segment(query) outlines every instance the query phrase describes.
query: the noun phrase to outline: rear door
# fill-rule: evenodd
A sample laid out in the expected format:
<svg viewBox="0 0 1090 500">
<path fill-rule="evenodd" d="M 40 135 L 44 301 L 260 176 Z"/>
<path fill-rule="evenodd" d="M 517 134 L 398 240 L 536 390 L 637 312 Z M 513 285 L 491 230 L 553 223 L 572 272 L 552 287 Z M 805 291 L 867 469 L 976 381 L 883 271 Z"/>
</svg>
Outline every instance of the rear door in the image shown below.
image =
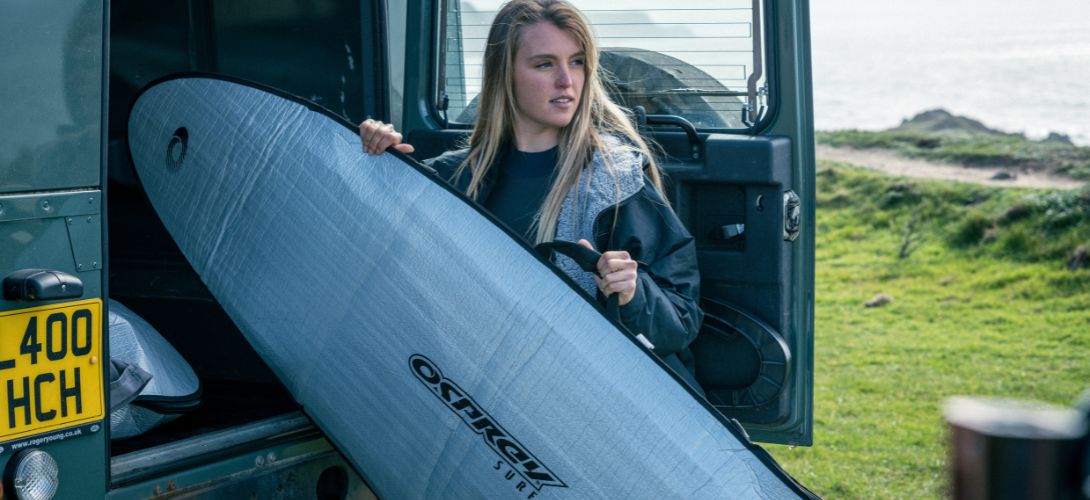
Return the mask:
<svg viewBox="0 0 1090 500">
<path fill-rule="evenodd" d="M 102 168 L 103 164 L 105 7 L 99 2 L 63 1 L 57 2 L 22 2 L 6 5 L 0 20 L 0 52 L 6 55 L 0 69 L 0 119 L 6 125 L 0 135 L 0 277 L 3 281 L 3 296 L 0 302 L 0 468 L 4 469 L 4 490 L 15 496 L 15 479 L 42 480 L 42 469 L 14 479 L 15 466 L 35 450 L 51 455 L 59 468 L 59 499 L 105 495 L 107 450 L 104 420 L 107 408 L 105 332 Z"/>
<path fill-rule="evenodd" d="M 666 6 L 657 1 L 632 0 L 619 10 L 614 2 L 585 0 L 572 2 L 587 14 L 603 47 L 602 66 L 613 74 L 616 86 L 614 98 L 632 110 L 643 131 L 661 147 L 671 204 L 697 240 L 706 320 L 693 349 L 697 359 L 697 377 L 709 399 L 722 413 L 741 422 L 755 441 L 805 445 L 812 443 L 813 329 L 813 216 L 814 170 L 807 0 L 759 0 L 679 1 Z M 392 119 L 408 132 L 422 159 L 451 148 L 468 130 L 475 115 L 484 41 L 499 1 L 442 1 L 413 2 L 406 8 L 391 7 L 390 15 L 407 17 L 405 68 L 393 66 L 392 95 L 404 92 L 403 110 L 395 110 Z"/>
</svg>

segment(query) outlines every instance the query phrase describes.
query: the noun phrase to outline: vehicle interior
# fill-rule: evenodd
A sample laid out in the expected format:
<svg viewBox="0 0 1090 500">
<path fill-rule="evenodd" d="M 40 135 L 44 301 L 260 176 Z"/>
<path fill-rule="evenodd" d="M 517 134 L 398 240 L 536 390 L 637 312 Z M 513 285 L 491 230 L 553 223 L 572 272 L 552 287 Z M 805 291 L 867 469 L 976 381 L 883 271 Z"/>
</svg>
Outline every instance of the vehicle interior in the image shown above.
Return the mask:
<svg viewBox="0 0 1090 500">
<path fill-rule="evenodd" d="M 113 442 L 111 454 L 116 457 L 190 437 L 291 414 L 298 406 L 216 302 L 158 220 L 135 175 L 125 141 L 127 112 L 140 89 L 157 78 L 179 72 L 216 72 L 250 80 L 307 98 L 356 123 L 371 115 L 395 121 L 424 160 L 452 148 L 465 136 L 476 110 L 474 69 L 478 75 L 481 35 L 492 15 L 487 8 L 456 1 L 416 2 L 385 7 L 385 2 L 336 2 L 169 0 L 154 2 L 115 0 L 110 5 L 109 167 L 108 190 L 109 263 L 108 294 L 145 318 L 181 353 L 202 380 L 203 407 L 138 437 Z M 602 25 L 603 64 L 616 78 L 615 98 L 630 109 L 642 132 L 660 148 L 672 205 L 697 240 L 707 320 L 694 346 L 700 383 L 719 411 L 744 423 L 755 440 L 807 445 L 810 441 L 809 405 L 812 280 L 807 274 L 805 253 L 812 255 L 812 236 L 799 237 L 800 197 L 811 189 L 799 167 L 804 146 L 792 141 L 805 119 L 777 113 L 777 90 L 789 95 L 792 75 L 775 70 L 775 52 L 761 49 L 769 16 L 791 16 L 788 12 L 763 12 L 758 0 L 725 2 L 711 12 L 612 12 L 587 9 L 592 21 Z M 705 53 L 683 62 L 684 47 L 640 48 L 630 36 L 608 31 L 630 29 L 609 23 L 663 24 L 665 29 L 688 29 L 682 44 L 692 47 L 711 37 L 741 54 L 722 62 Z M 387 36 L 408 41 L 384 56 Z M 693 16 L 718 16 L 720 26 L 700 25 Z M 418 26 L 404 20 L 440 18 L 433 26 Z M 423 56 L 400 59 L 407 52 Z"/>
</svg>

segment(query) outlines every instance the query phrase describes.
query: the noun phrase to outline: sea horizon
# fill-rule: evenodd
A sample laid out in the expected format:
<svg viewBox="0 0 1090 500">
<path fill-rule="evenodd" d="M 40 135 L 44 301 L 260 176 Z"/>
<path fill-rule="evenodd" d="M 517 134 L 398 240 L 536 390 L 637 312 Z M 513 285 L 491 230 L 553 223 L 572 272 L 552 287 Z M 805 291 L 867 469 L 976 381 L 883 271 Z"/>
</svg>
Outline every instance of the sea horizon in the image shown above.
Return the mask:
<svg viewBox="0 0 1090 500">
<path fill-rule="evenodd" d="M 1068 136 L 1078 145 L 1090 145 L 1090 31 L 1081 24 L 1090 17 L 1090 2 L 1072 2 L 1065 0 L 1041 0 L 1037 2 L 1007 2 L 1000 9 L 991 0 L 927 0 L 860 3 L 847 0 L 823 0 L 811 3 L 815 117 L 817 130 L 861 129 L 876 130 L 890 129 L 919 113 L 940 108 L 1007 133 L 1021 133 L 1032 139 L 1044 138 L 1052 132 Z"/>
</svg>

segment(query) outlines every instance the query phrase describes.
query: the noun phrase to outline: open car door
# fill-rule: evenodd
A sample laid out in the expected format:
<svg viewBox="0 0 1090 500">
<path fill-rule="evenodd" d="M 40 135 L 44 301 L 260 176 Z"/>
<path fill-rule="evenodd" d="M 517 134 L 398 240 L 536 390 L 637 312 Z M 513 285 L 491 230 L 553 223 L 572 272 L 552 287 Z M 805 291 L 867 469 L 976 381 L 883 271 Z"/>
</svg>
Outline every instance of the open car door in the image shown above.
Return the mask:
<svg viewBox="0 0 1090 500">
<path fill-rule="evenodd" d="M 589 16 L 603 48 L 601 66 L 614 76 L 616 100 L 630 109 L 645 135 L 661 146 L 670 202 L 697 242 L 705 323 L 693 346 L 698 379 L 710 402 L 726 416 L 740 421 L 753 440 L 796 445 L 812 444 L 813 343 L 814 167 L 808 8 L 807 0 L 726 0 L 718 2 L 675 2 L 671 8 L 637 2 L 622 12 L 591 1 L 573 2 Z M 499 2 L 445 1 L 413 2 L 404 11 L 392 6 L 391 18 L 405 15 L 407 23 L 403 114 L 395 116 L 423 159 L 452 148 L 466 133 L 475 116 L 484 40 Z M 399 60 L 394 60 L 394 88 L 399 88 Z"/>
</svg>

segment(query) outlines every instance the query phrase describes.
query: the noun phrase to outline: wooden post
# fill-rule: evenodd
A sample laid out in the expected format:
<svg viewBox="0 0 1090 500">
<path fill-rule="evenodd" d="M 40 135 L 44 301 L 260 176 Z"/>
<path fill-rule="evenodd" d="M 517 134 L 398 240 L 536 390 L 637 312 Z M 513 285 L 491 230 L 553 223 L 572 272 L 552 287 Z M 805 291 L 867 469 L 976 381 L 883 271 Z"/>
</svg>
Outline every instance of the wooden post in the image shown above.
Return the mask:
<svg viewBox="0 0 1090 500">
<path fill-rule="evenodd" d="M 952 483 L 950 493 L 954 499 L 1077 499 L 1090 497 L 1084 464 L 1090 452 L 1087 445 L 1088 414 L 1084 411 L 1056 407 L 1034 402 L 997 399 L 956 397 L 946 401 L 944 412 L 950 430 Z"/>
</svg>

